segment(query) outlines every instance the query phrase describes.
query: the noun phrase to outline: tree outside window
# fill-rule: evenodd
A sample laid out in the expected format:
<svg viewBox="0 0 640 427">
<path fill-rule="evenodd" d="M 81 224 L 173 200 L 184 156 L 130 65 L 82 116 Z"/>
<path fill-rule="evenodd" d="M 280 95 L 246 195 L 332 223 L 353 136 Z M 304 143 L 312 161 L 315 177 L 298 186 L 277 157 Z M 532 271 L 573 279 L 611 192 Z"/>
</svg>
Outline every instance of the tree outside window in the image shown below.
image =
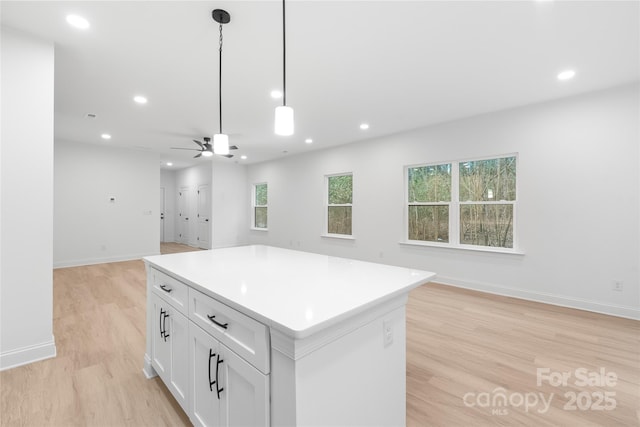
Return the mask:
<svg viewBox="0 0 640 427">
<path fill-rule="evenodd" d="M 266 229 L 268 222 L 268 187 L 267 183 L 261 183 L 259 184 L 254 184 L 253 211 L 253 227 L 259 229 Z"/>
<path fill-rule="evenodd" d="M 352 235 L 352 213 L 353 191 L 353 178 L 352 174 L 344 174 L 340 175 L 326 176 L 327 188 L 327 234 Z"/>
<path fill-rule="evenodd" d="M 503 157 L 407 167 L 407 237 L 409 241 L 437 242 L 453 247 L 466 245 L 503 248 L 514 248 L 514 221 L 516 202 L 516 155 Z"/>
</svg>

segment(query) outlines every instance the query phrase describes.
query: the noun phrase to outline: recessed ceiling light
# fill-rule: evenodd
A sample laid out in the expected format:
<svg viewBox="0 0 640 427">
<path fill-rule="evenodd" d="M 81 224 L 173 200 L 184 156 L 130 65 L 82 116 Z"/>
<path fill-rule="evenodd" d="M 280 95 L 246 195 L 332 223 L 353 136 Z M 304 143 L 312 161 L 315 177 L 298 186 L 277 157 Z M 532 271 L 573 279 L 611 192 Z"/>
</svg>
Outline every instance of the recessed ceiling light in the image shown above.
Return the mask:
<svg viewBox="0 0 640 427">
<path fill-rule="evenodd" d="M 133 98 L 136 103 L 142 104 L 146 104 L 148 101 L 146 97 L 138 95 Z"/>
<path fill-rule="evenodd" d="M 282 98 L 283 94 L 281 91 L 277 90 L 273 90 L 270 92 L 270 96 L 275 99 L 278 99 Z"/>
<path fill-rule="evenodd" d="M 107 140 L 111 139 L 111 135 L 109 134 L 104 133 L 100 136 L 104 139 Z"/>
<path fill-rule="evenodd" d="M 167 162 L 166 164 L 167 166 L 171 166 L 174 164 L 171 162 Z"/>
<path fill-rule="evenodd" d="M 247 156 L 245 155 L 241 155 L 241 159 L 246 160 L 247 158 Z"/>
<path fill-rule="evenodd" d="M 310 138 L 306 138 L 304 142 L 308 144 L 314 143 L 312 142 L 314 141 Z"/>
<path fill-rule="evenodd" d="M 89 22 L 84 18 L 80 16 L 76 15 L 68 15 L 66 18 L 67 23 L 72 26 L 79 29 L 88 29 L 90 26 Z"/>
<path fill-rule="evenodd" d="M 575 75 L 576 74 L 574 70 L 566 70 L 564 71 L 563 71 L 557 75 L 558 80 L 567 80 L 572 79 Z"/>
<path fill-rule="evenodd" d="M 359 124 L 361 125 L 359 126 L 361 130 L 365 130 L 369 129 L 369 124 L 365 123 L 361 123 L 363 124 Z"/>
</svg>

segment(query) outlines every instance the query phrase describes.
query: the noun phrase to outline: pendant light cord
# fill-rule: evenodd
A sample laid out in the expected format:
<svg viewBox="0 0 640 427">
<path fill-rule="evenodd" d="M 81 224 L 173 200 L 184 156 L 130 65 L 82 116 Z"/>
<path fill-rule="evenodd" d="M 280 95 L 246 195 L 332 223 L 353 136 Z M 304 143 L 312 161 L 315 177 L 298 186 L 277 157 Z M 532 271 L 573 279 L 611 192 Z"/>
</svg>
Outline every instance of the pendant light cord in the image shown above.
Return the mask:
<svg viewBox="0 0 640 427">
<path fill-rule="evenodd" d="M 219 26 L 219 34 L 220 32 L 219 39 L 219 133 L 222 134 L 222 50 L 223 42 L 222 27 L 222 23 Z"/>
<path fill-rule="evenodd" d="M 283 105 L 286 106 L 286 33 L 285 0 L 282 0 L 282 11 L 283 33 Z"/>
</svg>

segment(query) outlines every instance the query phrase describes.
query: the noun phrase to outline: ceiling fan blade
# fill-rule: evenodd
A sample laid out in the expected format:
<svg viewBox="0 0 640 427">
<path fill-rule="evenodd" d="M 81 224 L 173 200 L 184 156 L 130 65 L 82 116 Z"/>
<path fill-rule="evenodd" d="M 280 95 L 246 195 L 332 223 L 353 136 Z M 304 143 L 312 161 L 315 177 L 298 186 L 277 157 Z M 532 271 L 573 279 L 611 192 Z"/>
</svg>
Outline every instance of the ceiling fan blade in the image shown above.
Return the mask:
<svg viewBox="0 0 640 427">
<path fill-rule="evenodd" d="M 171 149 L 185 150 L 198 151 L 202 151 L 198 149 L 188 148 L 187 148 L 171 147 Z"/>
<path fill-rule="evenodd" d="M 228 149 L 232 150 L 236 150 L 239 148 L 235 145 L 233 145 L 228 147 L 230 148 Z"/>
<path fill-rule="evenodd" d="M 235 156 L 231 154 L 226 154 L 228 155 L 222 155 L 220 156 L 228 158 L 232 158 Z"/>
<path fill-rule="evenodd" d="M 204 148 L 203 142 L 202 144 L 200 141 L 194 140 L 192 141 L 194 142 L 200 146 L 202 148 Z"/>
<path fill-rule="evenodd" d="M 202 153 L 200 153 L 195 156 L 194 157 L 194 158 L 198 158 L 202 156 Z"/>
</svg>

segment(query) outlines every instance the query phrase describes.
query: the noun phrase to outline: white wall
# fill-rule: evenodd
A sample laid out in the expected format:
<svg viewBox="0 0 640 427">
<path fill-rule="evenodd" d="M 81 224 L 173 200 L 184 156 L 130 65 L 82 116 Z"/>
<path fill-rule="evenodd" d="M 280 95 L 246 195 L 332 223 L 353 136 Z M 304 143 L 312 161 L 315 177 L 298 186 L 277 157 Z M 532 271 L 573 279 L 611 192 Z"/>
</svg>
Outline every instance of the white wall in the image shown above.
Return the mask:
<svg viewBox="0 0 640 427">
<path fill-rule="evenodd" d="M 213 248 L 236 246 L 247 243 L 250 208 L 250 190 L 247 184 L 246 167 L 230 163 L 214 163 L 212 169 L 212 211 L 213 227 L 212 236 Z"/>
<path fill-rule="evenodd" d="M 135 259 L 154 254 L 159 254 L 159 190 L 160 186 L 159 155 L 150 152 L 61 141 L 56 141 L 54 179 L 55 192 L 54 207 L 54 267 L 60 267 Z M 112 203 L 110 197 L 116 197 Z"/>
<path fill-rule="evenodd" d="M 160 174 L 160 187 L 165 188 L 164 235 L 164 242 L 175 242 L 176 206 L 176 172 L 172 170 L 161 169 Z"/>
<path fill-rule="evenodd" d="M 640 318 L 639 271 L 639 138 L 639 88 L 637 84 L 562 100 L 489 114 L 386 137 L 255 165 L 248 166 L 248 186 L 256 182 L 269 182 L 269 228 L 267 232 L 250 231 L 248 241 L 435 271 L 439 282 L 491 292 L 625 316 Z M 524 255 L 518 255 L 402 245 L 397 243 L 403 239 L 404 166 L 424 162 L 435 162 L 504 154 L 519 152 L 518 181 L 517 240 Z M 322 238 L 324 174 L 354 172 L 354 241 Z M 623 292 L 612 291 L 612 280 L 623 280 Z"/>
<path fill-rule="evenodd" d="M 0 370 L 54 356 L 56 352 L 52 326 L 52 252 L 53 184 L 54 54 L 54 44 L 33 39 L 25 35 L 2 28 L 1 39 L 1 132 L 0 157 Z"/>
</svg>

